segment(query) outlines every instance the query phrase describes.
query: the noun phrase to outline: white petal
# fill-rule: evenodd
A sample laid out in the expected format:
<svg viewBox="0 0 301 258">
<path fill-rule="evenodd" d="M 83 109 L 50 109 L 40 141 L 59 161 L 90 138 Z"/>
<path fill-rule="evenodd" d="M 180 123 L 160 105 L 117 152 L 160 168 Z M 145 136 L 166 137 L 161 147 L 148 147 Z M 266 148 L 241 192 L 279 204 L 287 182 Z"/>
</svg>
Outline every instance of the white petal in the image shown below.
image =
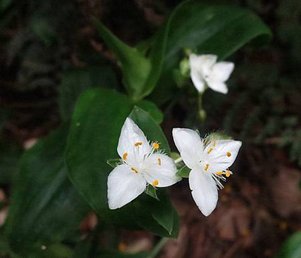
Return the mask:
<svg viewBox="0 0 301 258">
<path fill-rule="evenodd" d="M 192 191 L 192 196 L 195 202 L 202 213 L 206 216 L 210 215 L 215 208 L 217 204 L 218 196 L 218 192 L 216 184 L 210 173 L 207 173 L 203 172 L 201 168 L 197 168 L 199 169 L 194 169 L 190 172 L 189 177 L 189 184 L 190 188 Z"/>
<path fill-rule="evenodd" d="M 151 151 L 151 147 L 144 134 L 140 128 L 136 125 L 132 119 L 128 118 L 127 118 L 121 130 L 121 134 L 120 135 L 118 144 L 117 151 L 120 157 L 122 158 L 125 156 L 128 161 L 129 159 L 130 163 L 132 163 L 136 164 L 142 161 L 145 155 L 148 155 Z"/>
<path fill-rule="evenodd" d="M 142 193 L 146 188 L 146 182 L 141 173 L 134 173 L 128 165 L 123 164 L 118 166 L 109 174 L 107 183 L 108 191 L 108 201 L 110 209 L 116 209 L 121 207 L 125 205 L 130 202 Z"/>
<path fill-rule="evenodd" d="M 199 162 L 201 161 L 203 153 L 203 147 L 204 149 L 203 143 L 200 137 L 196 131 L 190 129 L 182 128 L 174 128 L 172 132 L 174 141 L 176 146 L 179 151 L 182 158 L 184 162 L 188 167 L 192 169 L 193 168 L 199 166 Z"/>
<path fill-rule="evenodd" d="M 199 92 L 204 92 L 205 90 L 205 82 L 202 76 L 199 71 L 195 70 L 196 69 L 191 69 L 190 73 L 191 79 L 195 87 L 198 91 Z"/>
<path fill-rule="evenodd" d="M 229 79 L 230 75 L 232 72 L 234 68 L 234 63 L 228 62 L 219 62 L 215 64 L 214 64 L 212 68 L 212 72 L 210 76 L 213 80 L 224 82 Z"/>
<path fill-rule="evenodd" d="M 203 76 L 204 77 L 209 75 L 214 64 L 216 63 L 217 57 L 216 55 L 202 55 L 198 56 L 194 54 L 191 54 L 189 57 L 190 68 L 195 70 L 200 71 Z"/>
<path fill-rule="evenodd" d="M 148 183 L 153 185 L 157 187 L 164 187 L 172 185 L 179 181 L 180 178 L 176 176 L 176 171 L 177 173 L 176 167 L 174 162 L 171 158 L 166 155 L 162 154 L 155 154 L 151 155 L 144 161 L 143 166 L 144 176 Z"/>
<path fill-rule="evenodd" d="M 208 150 L 210 149 L 212 145 L 208 145 L 205 150 L 205 154 L 207 155 L 206 161 L 207 159 L 209 166 L 208 172 L 215 173 L 219 171 L 223 171 L 229 168 L 234 162 L 238 154 L 238 152 L 242 144 L 240 141 L 228 140 L 217 140 L 215 143 L 215 147 L 212 147 L 212 149 L 208 155 Z"/>
<path fill-rule="evenodd" d="M 215 91 L 225 94 L 228 92 L 228 89 L 225 83 L 220 81 L 217 81 L 209 79 L 207 81 L 208 87 Z"/>
<path fill-rule="evenodd" d="M 217 56 L 213 55 L 202 55 L 198 56 L 194 54 L 189 55 L 190 75 L 194 85 L 199 92 L 203 92 L 205 89 L 205 82 L 207 78 L 211 73 L 211 70 L 217 59 Z"/>
</svg>

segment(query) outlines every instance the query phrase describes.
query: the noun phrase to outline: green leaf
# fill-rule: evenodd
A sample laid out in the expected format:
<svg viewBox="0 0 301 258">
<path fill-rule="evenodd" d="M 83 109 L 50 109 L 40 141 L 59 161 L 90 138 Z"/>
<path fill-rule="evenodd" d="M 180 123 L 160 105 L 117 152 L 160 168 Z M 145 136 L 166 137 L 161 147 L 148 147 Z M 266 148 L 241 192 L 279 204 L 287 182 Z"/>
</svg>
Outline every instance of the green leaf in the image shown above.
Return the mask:
<svg viewBox="0 0 301 258">
<path fill-rule="evenodd" d="M 20 157 L 22 153 L 21 147 L 12 142 L 5 141 L 1 141 L 0 144 L 0 184 L 9 184 L 17 172 L 18 168 L 18 164 Z"/>
<path fill-rule="evenodd" d="M 76 231 L 82 218 L 88 212 L 88 207 L 82 200 L 70 182 L 67 176 L 65 164 L 63 158 L 68 127 L 65 126 L 57 130 L 41 141 L 23 155 L 20 162 L 20 170 L 15 180 L 9 213 L 8 220 L 6 224 L 6 232 L 14 251 L 23 253 L 28 249 L 32 250 L 33 245 L 39 246 L 62 240 L 68 235 Z"/>
<path fill-rule="evenodd" d="M 297 232 L 299 233 L 296 233 L 291 236 L 285 241 L 278 254 L 276 257 L 279 258 L 300 258 L 301 256 L 301 232 Z"/>
<path fill-rule="evenodd" d="M 96 19 L 94 19 L 94 23 L 100 35 L 108 46 L 115 54 L 120 62 L 123 73 L 123 79 L 129 93 L 134 100 L 140 100 L 145 94 L 145 84 L 148 77 L 151 69 L 151 65 L 150 60 L 144 57 L 144 55 L 135 48 L 130 47 L 120 40 L 114 35 L 100 22 Z"/>
<path fill-rule="evenodd" d="M 177 175 L 182 178 L 188 178 L 189 176 L 189 172 L 190 174 L 191 169 L 190 169 L 186 166 L 185 165 L 183 166 L 178 170 Z"/>
<path fill-rule="evenodd" d="M 160 127 L 154 120 L 150 115 L 148 112 L 146 112 L 137 106 L 135 106 L 133 110 L 129 116 L 138 124 L 149 140 L 153 142 L 158 142 L 160 145 L 160 149 L 164 150 L 168 155 L 170 152 L 170 148 L 168 144 L 168 142 L 165 136 L 162 132 Z"/>
<path fill-rule="evenodd" d="M 126 96 L 110 90 L 100 89 L 86 91 L 80 98 L 78 102 L 72 119 L 72 123 L 66 151 L 66 160 L 68 167 L 70 178 L 75 186 L 91 206 L 99 215 L 103 221 L 130 228 L 145 228 L 157 234 L 164 236 L 176 235 L 177 224 L 173 223 L 173 229 L 171 230 L 169 225 L 167 231 L 157 220 L 153 215 L 157 209 L 162 209 L 161 203 L 145 194 L 140 195 L 137 199 L 120 209 L 114 210 L 109 210 L 107 202 L 107 178 L 112 169 L 107 163 L 107 160 L 118 157 L 117 150 L 117 145 L 122 125 L 127 117 L 130 115 L 144 132 L 149 140 L 157 140 L 161 142 L 163 148 L 169 151 L 169 146 L 161 129 L 154 121 L 148 113 L 137 107 L 133 108 L 133 104 Z M 175 212 L 163 192 L 161 197 L 166 199 L 165 213 L 171 215 L 174 222 Z"/>
<path fill-rule="evenodd" d="M 159 201 L 160 201 L 158 197 L 156 191 L 156 187 L 155 189 L 152 185 L 148 185 L 145 191 L 146 194 Z"/>
<path fill-rule="evenodd" d="M 163 121 L 163 114 L 159 108 L 152 102 L 150 101 L 144 100 L 137 103 L 135 104 L 139 107 L 148 112 L 155 121 L 157 124 L 161 124 Z"/>
<path fill-rule="evenodd" d="M 28 253 L 25 257 L 26 258 L 72 258 L 73 256 L 73 252 L 70 248 L 65 245 L 61 244 L 52 244 L 47 246 L 45 245 L 41 245 L 37 246 L 37 245 L 30 251 Z"/>
<path fill-rule="evenodd" d="M 64 121 L 69 120 L 73 112 L 74 107 L 77 100 L 81 93 L 90 88 L 94 87 L 98 87 L 117 88 L 117 79 L 114 73 L 110 67 L 104 66 L 90 66 L 86 68 L 80 68 L 68 70 L 63 73 L 62 78 L 62 82 L 59 88 L 59 102 L 61 115 Z"/>
<path fill-rule="evenodd" d="M 204 53 L 217 54 L 220 59 L 224 59 L 233 53 L 247 43 L 255 39 L 261 42 L 267 42 L 271 37 L 271 30 L 263 23 L 261 19 L 252 12 L 248 10 L 233 6 L 219 5 L 206 5 L 196 1 L 187 1 L 176 9 L 172 20 L 170 24 L 170 31 L 168 39 L 166 55 L 168 59 L 177 54 L 184 49 L 189 48 L 193 50 L 197 50 L 198 54 Z"/>
<path fill-rule="evenodd" d="M 184 49 L 190 49 L 199 54 L 216 54 L 221 59 L 225 59 L 249 42 L 253 42 L 258 44 L 267 42 L 271 37 L 271 30 L 263 23 L 261 19 L 252 12 L 248 10 L 233 6 L 219 5 L 208 5 L 195 1 L 186 1 L 181 4 L 175 9 L 171 15 L 170 22 L 166 24 L 166 30 L 169 30 L 167 44 L 165 54 L 164 70 L 153 97 L 156 103 L 165 101 L 168 98 L 173 95 L 172 89 L 175 85 L 173 77 L 174 70 L 179 68 L 179 65 L 184 53 Z"/>
</svg>

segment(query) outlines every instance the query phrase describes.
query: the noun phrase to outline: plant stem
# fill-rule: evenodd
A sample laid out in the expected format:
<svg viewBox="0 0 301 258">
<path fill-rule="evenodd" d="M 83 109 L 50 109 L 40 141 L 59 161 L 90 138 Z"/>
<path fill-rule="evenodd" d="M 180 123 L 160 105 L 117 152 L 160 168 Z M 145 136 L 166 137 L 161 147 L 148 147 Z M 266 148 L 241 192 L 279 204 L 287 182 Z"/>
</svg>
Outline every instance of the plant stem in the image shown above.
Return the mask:
<svg viewBox="0 0 301 258">
<path fill-rule="evenodd" d="M 151 252 L 146 258 L 156 258 L 156 257 L 159 253 L 161 250 L 165 245 L 169 239 L 170 238 L 162 238 L 153 249 Z"/>
<path fill-rule="evenodd" d="M 175 160 L 174 161 L 176 164 L 181 162 L 183 160 L 182 157 L 180 157 Z"/>
</svg>

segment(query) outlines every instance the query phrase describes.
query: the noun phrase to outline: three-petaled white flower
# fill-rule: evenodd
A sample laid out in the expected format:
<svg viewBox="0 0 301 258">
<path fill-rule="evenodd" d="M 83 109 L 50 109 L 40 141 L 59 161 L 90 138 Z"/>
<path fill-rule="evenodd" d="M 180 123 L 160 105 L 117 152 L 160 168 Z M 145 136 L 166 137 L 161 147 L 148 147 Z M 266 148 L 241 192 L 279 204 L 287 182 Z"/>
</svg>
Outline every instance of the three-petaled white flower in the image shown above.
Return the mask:
<svg viewBox="0 0 301 258">
<path fill-rule="evenodd" d="M 213 55 L 202 55 L 198 56 L 194 54 L 190 54 L 189 59 L 190 71 L 190 75 L 193 83 L 197 90 L 201 93 L 205 91 L 206 85 L 213 90 L 225 94 L 229 91 L 225 83 L 228 79 L 234 68 L 234 64 L 230 62 L 217 62 L 217 56 Z"/>
<path fill-rule="evenodd" d="M 113 169 L 113 171 L 109 174 L 107 183 L 108 189 L 108 203 L 110 209 L 117 209 L 127 204 L 140 195 L 146 188 L 147 184 L 151 184 L 155 187 L 164 187 L 172 185 L 179 181 L 179 179 L 176 175 L 177 170 L 174 162 L 171 158 L 159 151 L 159 143 L 155 142 L 151 144 L 148 142 L 144 134 L 138 126 L 134 123 L 132 119 L 127 118 L 121 130 L 117 151 L 122 160 L 122 163 Z"/>
<path fill-rule="evenodd" d="M 197 132 L 189 129 L 181 128 L 173 128 L 173 138 L 184 162 L 191 170 L 189 177 L 189 183 L 193 198 L 202 213 L 206 216 L 210 215 L 216 206 L 218 198 L 218 188 L 222 188 L 221 180 L 225 181 L 232 173 L 228 168 L 232 165 L 235 160 L 241 145 L 241 141 L 227 140 L 214 140 L 209 138 L 201 139 Z"/>
</svg>

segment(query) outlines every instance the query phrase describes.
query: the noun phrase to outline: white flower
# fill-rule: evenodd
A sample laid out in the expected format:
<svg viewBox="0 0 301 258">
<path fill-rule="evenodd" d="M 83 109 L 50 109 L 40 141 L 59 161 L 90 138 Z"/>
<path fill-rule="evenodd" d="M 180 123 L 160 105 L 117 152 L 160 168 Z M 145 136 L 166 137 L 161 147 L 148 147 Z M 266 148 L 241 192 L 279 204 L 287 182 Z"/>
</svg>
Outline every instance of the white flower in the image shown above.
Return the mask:
<svg viewBox="0 0 301 258">
<path fill-rule="evenodd" d="M 216 206 L 218 198 L 218 188 L 222 188 L 223 186 L 220 181 L 221 180 L 225 181 L 232 173 L 228 168 L 232 165 L 235 160 L 241 145 L 241 141 L 227 140 L 214 140 L 209 138 L 201 139 L 197 132 L 189 129 L 181 128 L 173 128 L 173 138 L 184 162 L 191 170 L 189 177 L 189 184 L 192 191 L 192 196 L 197 205 L 202 213 L 206 216 L 210 215 Z"/>
<path fill-rule="evenodd" d="M 166 155 L 159 151 L 159 143 L 155 142 L 150 145 L 141 129 L 129 118 L 127 118 L 121 130 L 117 151 L 122 160 L 122 164 L 113 169 L 113 171 L 109 174 L 107 183 L 108 189 L 108 203 L 110 209 L 116 209 L 121 207 L 130 202 L 142 193 L 146 188 L 147 184 L 151 184 L 155 187 L 164 187 L 172 185 L 180 180 L 176 175 L 176 167 L 174 161 Z"/>
<path fill-rule="evenodd" d="M 194 54 L 190 54 L 189 58 L 190 70 L 190 75 L 193 83 L 196 88 L 199 92 L 205 92 L 206 85 L 213 90 L 225 94 L 229 91 L 225 83 L 229 78 L 234 68 L 234 64 L 230 62 L 217 62 L 217 56 L 213 55 L 202 55 L 198 56 Z"/>
</svg>

